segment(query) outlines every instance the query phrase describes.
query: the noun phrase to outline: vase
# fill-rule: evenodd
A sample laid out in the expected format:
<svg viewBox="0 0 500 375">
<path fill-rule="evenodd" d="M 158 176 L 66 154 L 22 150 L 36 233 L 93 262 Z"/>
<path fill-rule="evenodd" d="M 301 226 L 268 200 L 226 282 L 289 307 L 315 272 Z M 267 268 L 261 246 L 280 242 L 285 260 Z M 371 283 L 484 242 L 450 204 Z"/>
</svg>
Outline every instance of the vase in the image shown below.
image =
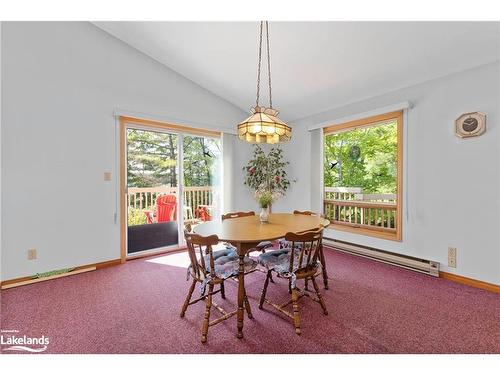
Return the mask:
<svg viewBox="0 0 500 375">
<path fill-rule="evenodd" d="M 260 216 L 260 221 L 263 222 L 268 222 L 269 218 L 269 208 L 267 207 L 261 209 Z"/>
</svg>

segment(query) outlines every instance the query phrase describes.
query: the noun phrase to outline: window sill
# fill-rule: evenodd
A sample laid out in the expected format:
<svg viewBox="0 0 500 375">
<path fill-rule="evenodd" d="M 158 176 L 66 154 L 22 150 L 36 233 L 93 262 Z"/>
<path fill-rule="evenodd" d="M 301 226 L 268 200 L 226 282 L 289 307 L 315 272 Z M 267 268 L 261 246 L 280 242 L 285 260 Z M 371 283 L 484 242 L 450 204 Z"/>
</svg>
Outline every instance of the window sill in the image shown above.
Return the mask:
<svg viewBox="0 0 500 375">
<path fill-rule="evenodd" d="M 383 239 L 388 240 L 400 242 L 402 241 L 401 234 L 397 232 L 388 232 L 374 229 L 362 228 L 352 226 L 344 224 L 339 224 L 335 223 L 328 226 L 328 229 L 332 229 L 356 234 L 370 237 L 374 237 Z"/>
</svg>

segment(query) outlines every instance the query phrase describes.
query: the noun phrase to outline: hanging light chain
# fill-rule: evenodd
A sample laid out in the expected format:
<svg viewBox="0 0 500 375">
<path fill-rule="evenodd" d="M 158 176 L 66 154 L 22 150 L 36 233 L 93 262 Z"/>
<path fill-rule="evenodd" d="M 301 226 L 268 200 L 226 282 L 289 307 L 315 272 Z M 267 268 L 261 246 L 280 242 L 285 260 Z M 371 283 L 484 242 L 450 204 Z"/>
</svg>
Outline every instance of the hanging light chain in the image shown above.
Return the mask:
<svg viewBox="0 0 500 375">
<path fill-rule="evenodd" d="M 261 21 L 260 25 L 260 29 L 259 48 L 258 69 L 257 86 L 256 104 L 257 108 L 259 105 L 260 85 L 261 64 L 262 46 L 262 41 L 263 25 L 263 21 Z"/>
<path fill-rule="evenodd" d="M 267 47 L 267 51 L 268 69 L 269 97 L 270 108 L 272 109 L 273 108 L 272 101 L 272 92 L 271 77 L 270 58 L 270 47 L 269 38 L 268 21 L 266 21 L 266 27 Z"/>
<path fill-rule="evenodd" d="M 257 83 L 256 106 L 252 110 L 252 115 L 238 124 L 238 136 L 240 140 L 252 143 L 263 143 L 274 144 L 289 141 L 292 135 L 292 128 L 278 118 L 278 111 L 273 109 L 272 96 L 271 66 L 270 61 L 270 47 L 269 28 L 268 21 L 261 21 L 260 26 L 259 46 L 258 67 Z M 265 22 L 266 44 L 268 77 L 269 93 L 269 108 L 259 106 L 260 92 L 260 84 L 262 64 L 262 43 L 264 28 L 264 22 Z"/>
</svg>

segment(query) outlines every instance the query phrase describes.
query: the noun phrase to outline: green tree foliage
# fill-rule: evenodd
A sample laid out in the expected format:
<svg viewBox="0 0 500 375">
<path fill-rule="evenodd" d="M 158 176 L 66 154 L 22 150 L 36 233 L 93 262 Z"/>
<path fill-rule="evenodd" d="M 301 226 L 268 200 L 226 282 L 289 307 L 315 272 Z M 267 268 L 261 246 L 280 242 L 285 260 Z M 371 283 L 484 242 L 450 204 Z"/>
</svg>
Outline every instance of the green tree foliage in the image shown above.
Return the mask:
<svg viewBox="0 0 500 375">
<path fill-rule="evenodd" d="M 129 129 L 127 133 L 128 149 L 127 166 L 128 172 L 128 186 L 137 187 L 177 186 L 178 180 L 176 168 L 177 162 L 177 147 L 178 135 L 172 134 L 134 129 Z M 215 172 L 220 161 L 220 141 L 216 139 L 184 135 L 183 152 L 184 182 L 185 186 L 213 186 Z"/>
<path fill-rule="evenodd" d="M 380 125 L 326 135 L 324 143 L 324 184 L 328 187 L 362 187 L 365 193 L 396 193 L 397 169 L 397 125 L 394 120 Z"/>
<path fill-rule="evenodd" d="M 219 178 L 217 171 L 219 170 L 221 158 L 221 153 L 220 140 L 217 139 L 191 136 L 185 136 L 183 149 L 184 159 L 184 182 L 185 186 L 212 186 L 216 185 Z"/>
<path fill-rule="evenodd" d="M 135 187 L 176 186 L 177 186 L 176 159 L 177 161 L 177 136 L 172 134 L 134 129 L 128 129 L 127 134 L 128 153 L 127 158 L 128 186 Z"/>
</svg>

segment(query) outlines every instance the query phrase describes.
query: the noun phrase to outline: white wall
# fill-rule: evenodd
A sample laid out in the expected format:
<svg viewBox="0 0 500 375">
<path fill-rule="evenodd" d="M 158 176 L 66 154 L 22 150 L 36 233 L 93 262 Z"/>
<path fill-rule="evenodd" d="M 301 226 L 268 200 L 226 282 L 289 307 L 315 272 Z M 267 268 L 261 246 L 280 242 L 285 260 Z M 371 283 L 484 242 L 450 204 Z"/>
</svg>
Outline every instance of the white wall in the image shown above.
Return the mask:
<svg viewBox="0 0 500 375">
<path fill-rule="evenodd" d="M 293 141 L 285 146 L 286 154 L 292 164 L 293 173 L 300 177 L 285 201 L 280 203 L 280 210 L 287 211 L 297 207 L 318 210 L 322 209 L 317 198 L 321 189 L 317 175 L 319 142 L 318 137 L 314 143 L 305 127 L 409 100 L 415 105 L 408 112 L 408 120 L 405 125 L 408 141 L 405 145 L 407 179 L 404 187 L 407 200 L 404 208 L 403 241 L 399 243 L 336 231 L 328 231 L 327 236 L 440 262 L 442 270 L 500 285 L 500 176 L 499 171 L 500 151 L 499 111 L 500 101 L 500 63 L 495 63 L 469 70 L 315 115 L 293 123 Z M 454 120 L 464 112 L 479 111 L 487 113 L 487 132 L 478 138 L 460 139 L 454 135 Z M 447 268 L 447 246 L 457 247 L 457 268 Z"/>
<path fill-rule="evenodd" d="M 281 198 L 273 205 L 273 209 L 279 212 L 290 212 L 294 210 L 310 210 L 311 182 L 312 184 L 311 173 L 311 156 L 314 150 L 311 147 L 310 134 L 307 130 L 307 127 L 301 124 L 289 123 L 292 127 L 292 139 L 287 143 L 283 144 L 284 154 L 285 160 L 289 161 L 288 174 L 291 180 L 295 179 L 285 197 Z"/>
<path fill-rule="evenodd" d="M 2 33 L 2 141 L 2 231 L 3 235 L 2 280 L 30 275 L 38 272 L 120 258 L 119 227 L 114 220 L 117 199 L 116 182 L 103 182 L 103 171 L 112 171 L 114 179 L 118 177 L 116 168 L 115 125 L 113 110 L 117 107 L 128 110 L 176 118 L 233 130 L 236 123 L 246 116 L 244 112 L 90 24 L 83 22 L 33 22 L 17 23 L 4 22 Z M 28 248 L 37 248 L 39 260 L 27 261 Z M 233 135 L 226 138 L 226 146 L 235 140 Z"/>
</svg>

